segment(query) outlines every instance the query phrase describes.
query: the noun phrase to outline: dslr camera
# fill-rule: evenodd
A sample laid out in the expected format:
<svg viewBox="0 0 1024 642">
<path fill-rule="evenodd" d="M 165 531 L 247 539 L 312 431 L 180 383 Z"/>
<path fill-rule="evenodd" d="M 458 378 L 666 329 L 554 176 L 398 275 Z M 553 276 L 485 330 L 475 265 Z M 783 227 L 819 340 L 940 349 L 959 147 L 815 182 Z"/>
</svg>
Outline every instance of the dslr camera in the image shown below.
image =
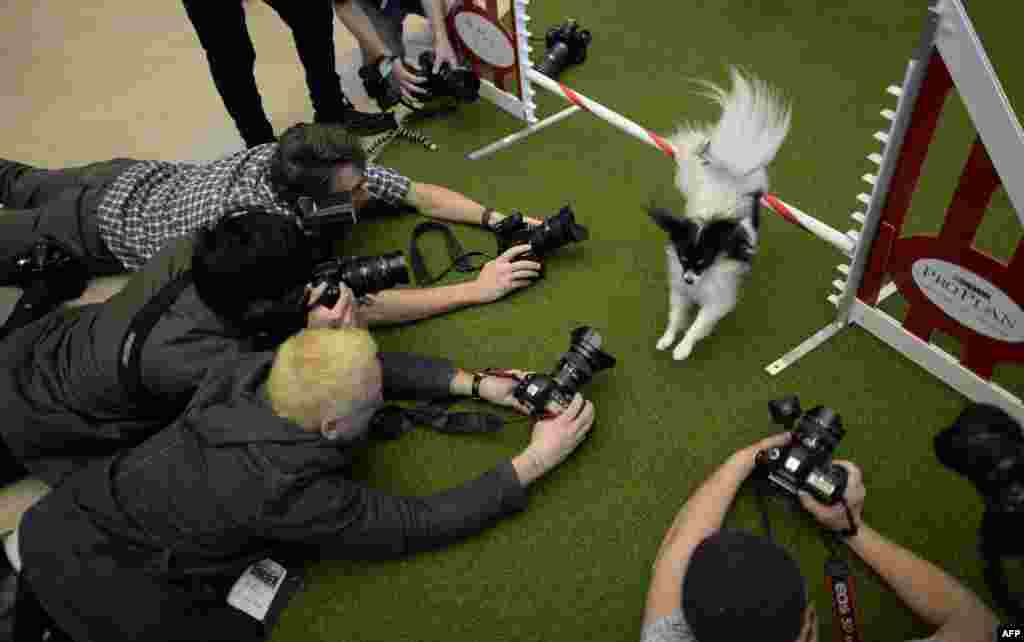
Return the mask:
<svg viewBox="0 0 1024 642">
<path fill-rule="evenodd" d="M 581 29 L 574 19 L 568 19 L 565 23 L 547 30 L 545 39 L 547 51 L 545 57 L 537 66 L 537 71 L 555 80 L 567 66 L 584 63 L 586 57 L 587 49 L 591 41 L 591 33 L 585 29 Z"/>
<path fill-rule="evenodd" d="M 426 76 L 426 80 L 420 84 L 431 98 L 438 98 L 451 97 L 462 103 L 475 102 L 479 97 L 480 80 L 473 71 L 463 68 L 452 68 L 448 62 L 444 62 L 436 73 L 432 72 L 436 60 L 432 51 L 423 51 L 418 60 L 421 73 Z"/>
<path fill-rule="evenodd" d="M 300 214 L 298 221 L 303 231 L 311 240 L 322 241 L 331 241 L 343 239 L 347 233 L 348 229 L 357 222 L 357 216 L 351 193 L 346 191 L 333 193 L 321 198 L 315 199 L 308 196 L 301 196 L 296 200 Z"/>
<path fill-rule="evenodd" d="M 830 505 L 836 504 L 842 499 L 847 485 L 848 477 L 846 469 L 831 462 L 832 453 L 845 434 L 840 417 L 834 410 L 819 405 L 804 413 L 796 396 L 790 396 L 769 402 L 769 411 L 774 423 L 784 425 L 787 431 L 792 431 L 792 440 L 784 446 L 760 451 L 756 457 L 758 471 L 778 487 L 795 496 L 801 490 L 807 491 L 819 502 Z"/>
<path fill-rule="evenodd" d="M 596 372 L 613 367 L 616 363 L 616 359 L 601 350 L 602 338 L 598 332 L 588 326 L 582 326 L 572 330 L 569 350 L 561 357 L 553 374 L 532 373 L 524 377 L 513 391 L 514 398 L 528 408 L 532 416 L 539 417 L 545 415 L 548 402 L 553 401 L 564 407 L 568 406 L 578 389 L 589 381 Z"/>
<path fill-rule="evenodd" d="M 418 60 L 419 67 L 418 74 L 426 79 L 419 84 L 425 95 L 424 100 L 444 98 L 453 98 L 460 102 L 474 102 L 479 96 L 480 80 L 471 70 L 462 68 L 452 68 L 447 62 L 442 64 L 437 73 L 433 71 L 435 59 L 432 51 L 423 51 Z M 358 73 L 369 96 L 375 100 L 382 111 L 386 111 L 404 100 L 391 70 L 395 64 L 406 64 L 401 58 L 395 58 L 388 61 L 367 64 L 360 68 Z"/>
<path fill-rule="evenodd" d="M 526 244 L 531 245 L 531 250 L 518 257 L 525 260 L 534 260 L 548 252 L 573 242 L 583 241 L 589 238 L 589 233 L 586 227 L 577 223 L 573 212 L 567 204 L 557 214 L 545 219 L 541 225 L 532 227 L 527 224 L 521 213 L 517 212 L 503 219 L 491 228 L 497 237 L 499 255 L 515 245 Z"/>
<path fill-rule="evenodd" d="M 335 258 L 319 263 L 314 269 L 312 281 L 314 287 L 318 287 L 321 283 L 326 283 L 327 287 L 317 303 L 326 307 L 334 307 L 340 296 L 340 284 L 345 283 L 357 298 L 372 293 L 391 288 L 399 284 L 408 284 L 410 280 L 403 252 L 397 251 L 376 256 Z"/>
</svg>

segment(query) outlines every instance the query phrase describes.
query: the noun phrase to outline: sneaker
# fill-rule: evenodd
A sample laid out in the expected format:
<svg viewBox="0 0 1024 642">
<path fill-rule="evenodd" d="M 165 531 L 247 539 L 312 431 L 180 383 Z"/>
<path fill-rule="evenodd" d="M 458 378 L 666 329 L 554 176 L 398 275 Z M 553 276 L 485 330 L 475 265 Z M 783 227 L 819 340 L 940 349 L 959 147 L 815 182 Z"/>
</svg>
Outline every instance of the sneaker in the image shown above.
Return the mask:
<svg viewBox="0 0 1024 642">
<path fill-rule="evenodd" d="M 371 136 L 398 128 L 398 124 L 393 114 L 389 112 L 383 112 L 371 113 L 358 111 L 351 102 L 345 100 L 340 110 L 329 117 L 317 113 L 313 122 L 322 123 L 337 123 L 357 136 Z"/>
<path fill-rule="evenodd" d="M 44 237 L 26 251 L 14 257 L 11 267 L 4 276 L 4 282 L 26 289 L 34 283 L 45 282 L 53 297 L 60 300 L 67 300 L 76 298 L 84 292 L 88 283 L 88 271 L 84 263 L 71 248 L 51 237 Z"/>
</svg>

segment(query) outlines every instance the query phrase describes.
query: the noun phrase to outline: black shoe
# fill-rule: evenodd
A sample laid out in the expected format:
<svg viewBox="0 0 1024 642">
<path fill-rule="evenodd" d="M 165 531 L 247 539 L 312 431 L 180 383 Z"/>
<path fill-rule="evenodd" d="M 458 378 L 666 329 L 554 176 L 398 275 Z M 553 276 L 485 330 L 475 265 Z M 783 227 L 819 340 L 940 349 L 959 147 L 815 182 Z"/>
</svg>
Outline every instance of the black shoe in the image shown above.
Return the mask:
<svg viewBox="0 0 1024 642">
<path fill-rule="evenodd" d="M 65 244 L 51 237 L 44 237 L 36 242 L 31 248 L 13 258 L 3 277 L 3 284 L 13 285 L 27 290 L 42 283 L 46 284 L 50 297 L 61 301 L 76 298 L 84 292 L 88 283 L 88 270 L 84 263 L 74 250 Z"/>
<path fill-rule="evenodd" d="M 337 123 L 352 133 L 359 136 L 370 136 L 383 133 L 397 128 L 398 124 L 394 115 L 390 112 L 369 113 L 356 110 L 354 106 L 346 100 L 338 112 L 329 116 L 317 113 L 313 121 L 317 123 Z"/>
</svg>

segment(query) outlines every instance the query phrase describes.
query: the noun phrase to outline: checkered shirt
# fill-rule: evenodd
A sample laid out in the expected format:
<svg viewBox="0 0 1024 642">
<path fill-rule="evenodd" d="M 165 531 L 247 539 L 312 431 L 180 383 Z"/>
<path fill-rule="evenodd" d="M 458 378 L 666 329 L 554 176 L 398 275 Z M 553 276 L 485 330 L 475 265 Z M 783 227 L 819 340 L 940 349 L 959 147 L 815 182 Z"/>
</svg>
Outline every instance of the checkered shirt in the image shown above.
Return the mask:
<svg viewBox="0 0 1024 642">
<path fill-rule="evenodd" d="M 178 163 L 158 161 L 140 161 L 122 173 L 109 187 L 98 208 L 98 223 L 101 235 L 110 250 L 128 270 L 137 270 L 169 241 L 186 236 L 228 214 L 255 207 L 287 216 L 295 216 L 296 212 L 278 194 L 269 179 L 269 165 L 278 144 L 271 143 L 243 151 L 207 164 Z M 411 183 L 410 179 L 390 169 L 370 164 L 366 168 L 367 188 L 373 198 L 397 205 L 405 200 Z"/>
</svg>

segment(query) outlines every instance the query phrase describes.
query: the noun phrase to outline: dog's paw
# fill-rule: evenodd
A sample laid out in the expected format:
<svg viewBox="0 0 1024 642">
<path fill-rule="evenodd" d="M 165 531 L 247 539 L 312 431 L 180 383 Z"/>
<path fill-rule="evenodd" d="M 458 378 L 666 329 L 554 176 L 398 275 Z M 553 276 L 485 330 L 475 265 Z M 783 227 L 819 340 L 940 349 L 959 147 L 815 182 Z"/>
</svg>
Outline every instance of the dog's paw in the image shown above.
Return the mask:
<svg viewBox="0 0 1024 642">
<path fill-rule="evenodd" d="M 657 341 L 656 346 L 656 350 L 664 350 L 671 346 L 675 339 L 675 336 L 667 334 L 665 334 Z"/>
<path fill-rule="evenodd" d="M 685 360 L 691 353 L 693 348 L 692 344 L 688 344 L 685 340 L 680 342 L 673 351 L 673 359 L 677 361 Z"/>
</svg>

